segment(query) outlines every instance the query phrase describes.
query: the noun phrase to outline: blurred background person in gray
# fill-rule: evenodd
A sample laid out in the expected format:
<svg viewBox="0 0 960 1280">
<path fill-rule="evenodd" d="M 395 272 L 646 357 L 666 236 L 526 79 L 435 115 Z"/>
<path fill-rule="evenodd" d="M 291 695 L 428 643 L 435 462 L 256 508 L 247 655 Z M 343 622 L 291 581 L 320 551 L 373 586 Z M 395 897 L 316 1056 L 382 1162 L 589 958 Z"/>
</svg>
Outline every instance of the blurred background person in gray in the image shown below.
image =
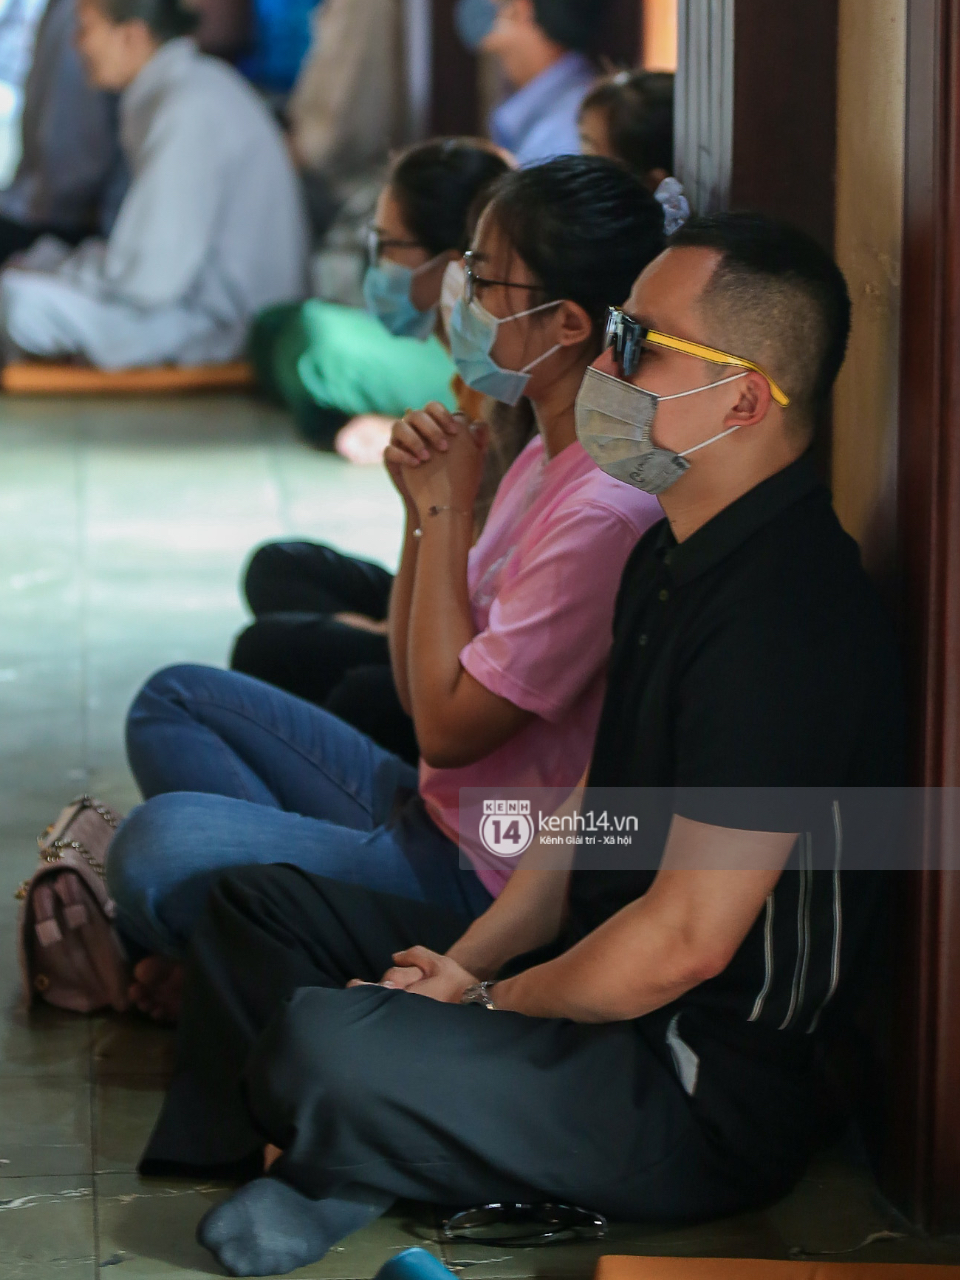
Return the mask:
<svg viewBox="0 0 960 1280">
<path fill-rule="evenodd" d="M 314 234 L 322 243 L 314 262 L 313 291 L 325 300 L 361 306 L 361 285 L 366 266 L 366 230 L 385 179 L 391 153 L 401 149 L 414 139 L 407 86 L 405 0 L 325 0 L 314 15 L 313 39 L 286 107 L 290 147 L 303 178 Z"/>
<path fill-rule="evenodd" d="M 49 357 L 76 356 L 107 370 L 167 363 L 190 365 L 228 361 L 243 353 L 253 315 L 273 303 L 305 296 L 308 235 L 298 182 L 279 129 L 261 99 L 233 68 L 200 52 L 186 33 L 196 26 L 197 14 L 176 0 L 79 0 L 78 45 L 91 83 L 119 93 L 123 148 L 133 178 L 108 238 L 89 238 L 73 251 L 61 240 L 45 236 L 0 276 L 0 307 L 9 340 L 24 353 Z"/>
<path fill-rule="evenodd" d="M 22 155 L 11 185 L 0 193 L 0 262 L 25 249 L 44 234 L 53 234 L 70 246 L 90 235 L 109 233 L 128 180 L 118 138 L 117 97 L 88 84 L 75 46 L 76 0 L 49 0 L 37 31 L 31 68 L 27 78 L 21 127 Z"/>
</svg>

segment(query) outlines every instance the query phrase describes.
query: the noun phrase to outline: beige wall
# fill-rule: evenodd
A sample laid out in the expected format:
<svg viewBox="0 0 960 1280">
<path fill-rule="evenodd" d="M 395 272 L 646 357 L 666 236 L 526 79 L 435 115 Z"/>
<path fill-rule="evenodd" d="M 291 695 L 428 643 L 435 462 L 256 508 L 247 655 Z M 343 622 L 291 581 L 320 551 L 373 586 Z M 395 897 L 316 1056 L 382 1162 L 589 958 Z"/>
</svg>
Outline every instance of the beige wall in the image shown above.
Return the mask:
<svg viewBox="0 0 960 1280">
<path fill-rule="evenodd" d="M 643 64 L 645 69 L 675 71 L 677 67 L 678 0 L 643 0 Z"/>
<path fill-rule="evenodd" d="M 840 517 L 848 531 L 861 542 L 868 567 L 882 573 L 892 553 L 899 372 L 901 245 L 902 241 L 907 0 L 840 0 L 837 231 L 837 256 L 849 282 L 854 308 L 854 326 L 849 356 L 836 392 L 833 458 L 834 497 Z"/>
</svg>

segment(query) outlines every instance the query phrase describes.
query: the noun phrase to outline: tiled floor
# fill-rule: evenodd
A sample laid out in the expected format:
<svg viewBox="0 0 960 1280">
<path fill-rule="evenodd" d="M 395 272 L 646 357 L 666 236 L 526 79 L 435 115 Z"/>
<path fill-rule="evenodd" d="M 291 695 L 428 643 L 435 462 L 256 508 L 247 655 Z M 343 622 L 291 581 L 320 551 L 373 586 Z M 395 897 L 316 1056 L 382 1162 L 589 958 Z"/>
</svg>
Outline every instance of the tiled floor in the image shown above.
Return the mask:
<svg viewBox="0 0 960 1280">
<path fill-rule="evenodd" d="M 89 1280 L 107 1267 L 118 1280 L 153 1280 L 219 1274 L 192 1237 L 196 1220 L 221 1192 L 216 1186 L 141 1181 L 133 1169 L 159 1103 L 171 1048 L 171 1035 L 131 1019 L 80 1019 L 43 1010 L 29 1021 L 17 1002 L 12 891 L 34 863 L 34 837 L 70 795 L 88 789 L 122 810 L 136 800 L 120 745 L 123 711 L 141 679 L 161 664 L 184 659 L 221 663 L 243 616 L 236 585 L 244 555 L 260 540 L 297 531 L 391 563 L 399 544 L 399 511 L 383 475 L 309 452 L 295 442 L 281 416 L 241 398 L 191 401 L 69 404 L 0 400 L 0 1107 L 0 1280 Z M 789 1199 L 771 1211 L 691 1229 L 616 1227 L 605 1244 L 529 1251 L 456 1247 L 442 1256 L 475 1279 L 588 1276 L 598 1252 L 783 1257 L 799 1250 L 878 1260 L 960 1261 L 960 1242 L 883 1237 L 904 1230 L 880 1202 L 864 1173 L 834 1157 L 823 1160 Z M 333 1280 L 363 1280 L 399 1248 L 431 1241 L 432 1218 L 412 1209 L 397 1213 L 347 1242 L 302 1275 Z"/>
</svg>

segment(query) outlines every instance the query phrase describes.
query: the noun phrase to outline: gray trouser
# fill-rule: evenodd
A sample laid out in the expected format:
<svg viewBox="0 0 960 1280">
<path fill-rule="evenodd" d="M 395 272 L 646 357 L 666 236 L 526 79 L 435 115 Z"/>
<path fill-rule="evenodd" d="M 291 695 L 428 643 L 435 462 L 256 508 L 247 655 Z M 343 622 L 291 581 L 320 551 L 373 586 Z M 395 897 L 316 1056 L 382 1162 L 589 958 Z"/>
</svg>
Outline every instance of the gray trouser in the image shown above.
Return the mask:
<svg viewBox="0 0 960 1280">
<path fill-rule="evenodd" d="M 176 1076 L 141 1167 L 144 1172 L 227 1167 L 252 1159 L 267 1140 L 285 1151 L 274 1171 L 309 1196 L 320 1198 L 357 1183 L 395 1196 L 449 1205 L 504 1200 L 571 1201 L 627 1220 L 706 1218 L 755 1206 L 783 1193 L 803 1169 L 801 1097 L 788 1082 L 778 1089 L 767 1067 L 760 1077 L 743 1062 L 746 1096 L 761 1094 L 755 1124 L 744 1122 L 743 1143 L 728 1140 L 684 1091 L 671 1065 L 663 1015 L 633 1023 L 588 1025 L 443 1003 L 377 987 L 341 989 L 350 978 L 377 979 L 396 950 L 417 942 L 442 952 L 460 935 L 466 921 L 442 909 L 311 876 L 289 866 L 245 869 L 222 878 L 194 935 Z M 768 1122 L 770 1107 L 797 1113 L 787 1129 Z"/>
</svg>

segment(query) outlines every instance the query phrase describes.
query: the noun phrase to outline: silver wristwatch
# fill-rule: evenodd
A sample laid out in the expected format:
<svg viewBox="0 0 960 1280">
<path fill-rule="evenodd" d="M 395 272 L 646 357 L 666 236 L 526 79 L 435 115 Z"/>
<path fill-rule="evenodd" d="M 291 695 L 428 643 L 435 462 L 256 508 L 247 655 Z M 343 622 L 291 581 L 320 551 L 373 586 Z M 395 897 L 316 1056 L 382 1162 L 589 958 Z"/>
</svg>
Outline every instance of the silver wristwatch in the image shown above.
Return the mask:
<svg viewBox="0 0 960 1280">
<path fill-rule="evenodd" d="M 460 1004 L 475 1004 L 480 1005 L 490 1010 L 496 1010 L 496 1006 L 491 998 L 489 992 L 496 982 L 492 981 L 482 981 L 468 986 L 463 993 L 460 1000 Z"/>
</svg>

